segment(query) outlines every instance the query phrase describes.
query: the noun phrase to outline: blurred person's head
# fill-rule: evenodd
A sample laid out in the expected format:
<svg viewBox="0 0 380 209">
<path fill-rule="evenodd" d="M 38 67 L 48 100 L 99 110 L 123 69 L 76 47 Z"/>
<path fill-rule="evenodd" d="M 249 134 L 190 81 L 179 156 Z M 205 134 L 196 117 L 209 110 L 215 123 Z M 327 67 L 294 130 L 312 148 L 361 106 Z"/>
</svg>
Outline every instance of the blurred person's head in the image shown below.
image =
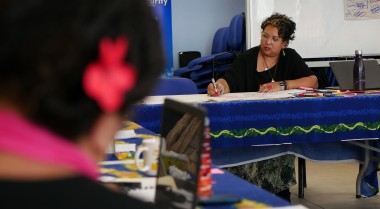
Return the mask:
<svg viewBox="0 0 380 209">
<path fill-rule="evenodd" d="M 84 72 L 90 64 L 101 60 L 99 49 L 101 41 L 107 39 L 117 45 L 117 40 L 121 37 L 127 41 L 125 53 L 120 61 L 134 67 L 136 75 L 131 74 L 129 79 L 132 84 L 122 97 L 122 104 L 113 112 L 123 114 L 130 105 L 148 94 L 163 69 L 163 55 L 158 24 L 144 0 L 81 0 L 75 1 L 53 0 L 7 0 L 0 3 L 0 26 L 3 30 L 0 34 L 1 43 L 0 48 L 0 94 L 1 100 L 12 104 L 31 119 L 66 137 L 73 138 L 84 133 L 91 127 L 93 122 L 101 113 L 106 112 L 100 105 L 98 100 L 91 97 L 83 89 Z M 104 78 L 97 91 L 107 90 L 112 94 L 112 86 L 116 78 Z M 113 53 L 111 47 L 106 53 Z"/>
<path fill-rule="evenodd" d="M 0 3 L 0 41 L 0 106 L 7 107 L 19 112 L 31 120 L 66 138 L 76 140 L 89 133 L 103 115 L 112 115 L 122 118 L 131 104 L 141 99 L 149 93 L 163 69 L 164 63 L 161 40 L 158 24 L 145 0 L 79 0 L 75 1 L 59 0 L 5 0 Z"/>
</svg>

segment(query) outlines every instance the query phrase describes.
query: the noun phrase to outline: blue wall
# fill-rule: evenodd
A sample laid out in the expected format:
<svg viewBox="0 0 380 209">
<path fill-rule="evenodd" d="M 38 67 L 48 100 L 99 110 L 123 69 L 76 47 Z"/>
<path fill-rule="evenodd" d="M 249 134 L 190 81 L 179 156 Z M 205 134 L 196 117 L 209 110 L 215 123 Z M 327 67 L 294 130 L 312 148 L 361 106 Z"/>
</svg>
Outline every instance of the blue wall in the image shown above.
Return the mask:
<svg viewBox="0 0 380 209">
<path fill-rule="evenodd" d="M 173 71 L 173 54 L 172 49 L 173 51 L 172 42 L 172 27 L 171 6 L 171 0 L 147 0 L 147 1 L 152 7 L 155 13 L 155 15 L 160 25 L 162 31 L 163 37 L 163 43 L 166 62 L 165 71 L 163 75 L 163 76 L 168 77 L 172 77 Z"/>
<path fill-rule="evenodd" d="M 178 57 L 178 53 L 182 51 L 200 51 L 203 57 L 211 54 L 212 39 L 217 29 L 228 26 L 232 17 L 237 14 L 245 11 L 245 0 L 172 0 L 172 26 L 173 48 L 173 66 L 174 70 L 178 69 L 179 64 Z"/>
</svg>

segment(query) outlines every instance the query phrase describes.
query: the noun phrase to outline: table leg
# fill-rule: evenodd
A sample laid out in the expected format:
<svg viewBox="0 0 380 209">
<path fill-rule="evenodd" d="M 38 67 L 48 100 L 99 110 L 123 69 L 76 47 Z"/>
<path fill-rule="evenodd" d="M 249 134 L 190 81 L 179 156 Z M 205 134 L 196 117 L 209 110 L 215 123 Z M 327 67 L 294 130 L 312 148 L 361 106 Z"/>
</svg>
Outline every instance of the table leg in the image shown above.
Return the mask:
<svg viewBox="0 0 380 209">
<path fill-rule="evenodd" d="M 364 175 L 369 163 L 369 149 L 364 147 L 364 159 L 363 164 L 360 170 L 356 180 L 356 198 L 361 198 L 361 182 L 364 176 Z M 369 144 L 368 140 L 365 140 L 365 145 L 366 147 L 370 145 Z"/>
<path fill-rule="evenodd" d="M 380 153 L 380 149 L 376 147 L 372 146 L 369 145 L 369 140 L 364 140 L 364 143 L 359 142 L 355 141 L 349 141 L 349 143 L 353 144 L 360 147 L 364 149 L 364 157 L 363 164 L 360 170 L 356 180 L 356 198 L 360 198 L 364 196 L 361 195 L 361 182 L 363 179 L 366 171 L 368 167 L 369 163 L 370 160 L 374 161 L 379 162 L 379 158 L 378 160 L 377 157 L 373 156 L 370 156 L 369 151 L 374 151 Z"/>
<path fill-rule="evenodd" d="M 298 181 L 299 189 L 298 196 L 299 198 L 303 198 L 304 196 L 304 189 L 306 186 L 306 164 L 305 159 L 301 158 L 298 158 Z"/>
</svg>

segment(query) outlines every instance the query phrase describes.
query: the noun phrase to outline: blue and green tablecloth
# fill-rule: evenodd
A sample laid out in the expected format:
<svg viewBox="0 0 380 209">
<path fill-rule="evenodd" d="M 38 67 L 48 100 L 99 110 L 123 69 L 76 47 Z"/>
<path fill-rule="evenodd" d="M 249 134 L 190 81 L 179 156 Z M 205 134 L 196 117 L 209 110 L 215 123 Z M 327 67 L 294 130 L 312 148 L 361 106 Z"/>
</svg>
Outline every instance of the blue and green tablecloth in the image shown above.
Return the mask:
<svg viewBox="0 0 380 209">
<path fill-rule="evenodd" d="M 212 141 L 212 151 L 213 163 L 219 166 L 230 166 L 268 158 L 288 153 L 292 153 L 309 159 L 326 161 L 355 160 L 362 161 L 364 155 L 361 148 L 342 141 L 356 139 L 371 139 L 373 146 L 380 147 L 379 141 L 380 133 L 380 95 L 361 95 L 350 97 L 298 98 L 275 100 L 236 101 L 232 102 L 204 103 L 199 105 L 206 107 L 210 121 L 210 125 Z M 154 132 L 159 133 L 161 118 L 162 105 L 137 105 L 134 110 L 134 116 L 133 121 Z M 377 163 L 372 163 L 367 170 L 366 177 L 362 183 L 362 196 L 372 196 L 378 192 L 377 177 Z M 264 145 L 281 144 L 281 146 L 264 146 Z"/>
</svg>

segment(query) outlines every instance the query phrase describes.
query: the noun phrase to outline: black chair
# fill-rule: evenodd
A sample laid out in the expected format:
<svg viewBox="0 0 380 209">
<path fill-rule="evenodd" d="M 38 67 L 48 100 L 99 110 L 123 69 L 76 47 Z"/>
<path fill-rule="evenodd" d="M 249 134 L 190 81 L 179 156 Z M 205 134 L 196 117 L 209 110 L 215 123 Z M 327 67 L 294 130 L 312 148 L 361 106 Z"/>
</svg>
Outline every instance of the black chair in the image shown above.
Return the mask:
<svg viewBox="0 0 380 209">
<path fill-rule="evenodd" d="M 187 66 L 188 63 L 193 60 L 197 58 L 201 57 L 201 53 L 198 51 L 185 51 L 183 52 L 179 52 L 179 67 L 183 67 Z"/>
<path fill-rule="evenodd" d="M 315 68 L 310 68 L 315 74 L 317 76 L 318 80 L 318 87 L 319 89 L 323 89 L 330 86 L 331 84 L 327 75 L 327 69 L 324 67 L 313 67 Z"/>
</svg>

